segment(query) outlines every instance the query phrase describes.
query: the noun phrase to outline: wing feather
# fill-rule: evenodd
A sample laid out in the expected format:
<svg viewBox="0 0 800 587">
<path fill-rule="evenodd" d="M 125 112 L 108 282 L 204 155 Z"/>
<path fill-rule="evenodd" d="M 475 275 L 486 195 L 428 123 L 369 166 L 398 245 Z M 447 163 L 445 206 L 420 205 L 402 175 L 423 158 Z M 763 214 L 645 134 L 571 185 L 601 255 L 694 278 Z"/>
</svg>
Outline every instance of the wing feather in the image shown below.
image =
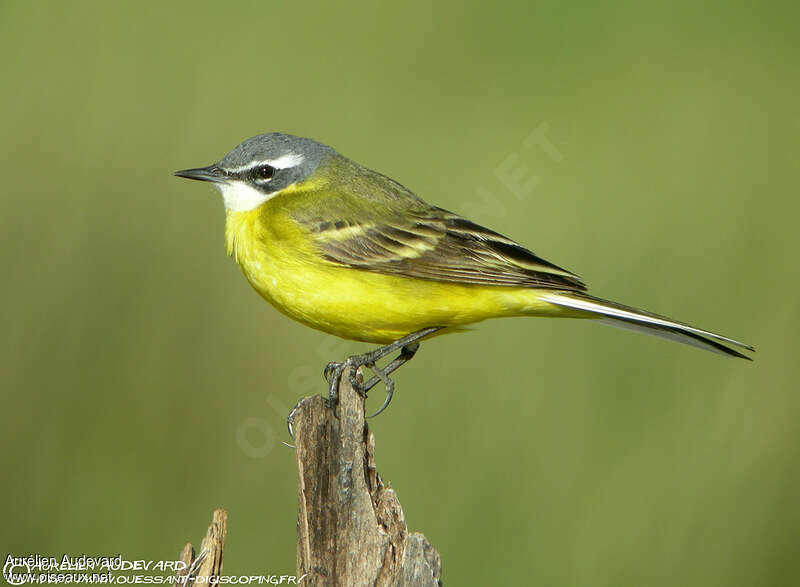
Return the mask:
<svg viewBox="0 0 800 587">
<path fill-rule="evenodd" d="M 452 283 L 517 287 L 531 287 L 581 291 L 587 289 L 578 276 L 541 258 L 512 240 L 496 232 L 440 208 L 429 208 L 395 216 L 388 222 L 369 221 L 361 223 L 351 219 L 309 222 L 310 231 L 322 256 L 331 262 L 373 272 Z"/>
</svg>

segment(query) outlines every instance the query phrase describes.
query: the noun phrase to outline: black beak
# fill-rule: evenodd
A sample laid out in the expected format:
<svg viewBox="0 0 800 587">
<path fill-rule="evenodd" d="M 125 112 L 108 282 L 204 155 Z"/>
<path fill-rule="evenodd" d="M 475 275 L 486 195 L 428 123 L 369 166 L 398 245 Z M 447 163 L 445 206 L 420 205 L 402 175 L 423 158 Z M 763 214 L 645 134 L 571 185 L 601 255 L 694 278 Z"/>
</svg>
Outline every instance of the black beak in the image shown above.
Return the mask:
<svg viewBox="0 0 800 587">
<path fill-rule="evenodd" d="M 226 181 L 226 174 L 215 165 L 212 165 L 207 167 L 187 169 L 174 172 L 175 176 L 202 181 L 217 182 L 217 183 Z"/>
</svg>

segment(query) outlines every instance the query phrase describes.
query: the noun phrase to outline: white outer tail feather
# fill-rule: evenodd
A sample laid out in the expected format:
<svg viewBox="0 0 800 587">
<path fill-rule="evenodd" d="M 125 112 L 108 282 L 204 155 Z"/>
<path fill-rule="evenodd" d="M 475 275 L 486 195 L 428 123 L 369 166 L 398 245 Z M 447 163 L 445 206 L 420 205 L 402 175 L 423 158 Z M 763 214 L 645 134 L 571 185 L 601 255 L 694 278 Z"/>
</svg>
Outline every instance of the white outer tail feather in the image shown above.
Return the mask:
<svg viewBox="0 0 800 587">
<path fill-rule="evenodd" d="M 599 322 L 613 326 L 645 333 L 676 341 L 727 356 L 734 356 L 751 360 L 748 356 L 727 346 L 722 342 L 751 351 L 755 350 L 752 346 L 721 335 L 672 320 L 668 318 L 581 293 L 549 292 L 540 296 L 543 301 L 556 305 L 597 314 Z"/>
</svg>

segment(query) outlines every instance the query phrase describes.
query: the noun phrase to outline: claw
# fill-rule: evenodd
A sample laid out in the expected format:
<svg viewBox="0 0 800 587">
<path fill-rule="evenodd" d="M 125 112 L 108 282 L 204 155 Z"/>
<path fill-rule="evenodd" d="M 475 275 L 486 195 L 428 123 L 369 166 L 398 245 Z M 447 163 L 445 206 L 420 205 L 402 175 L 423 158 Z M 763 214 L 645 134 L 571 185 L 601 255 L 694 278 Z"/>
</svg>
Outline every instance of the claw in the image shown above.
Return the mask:
<svg viewBox="0 0 800 587">
<path fill-rule="evenodd" d="M 384 384 L 386 388 L 386 396 L 382 405 L 377 411 L 367 418 L 373 418 L 379 415 L 387 408 L 393 397 L 395 385 L 394 383 L 383 370 L 378 367 L 373 365 L 372 368 L 376 375 Z"/>
<path fill-rule="evenodd" d="M 329 384 L 329 395 L 327 401 L 329 407 L 334 407 L 338 400 L 338 388 L 341 377 L 344 370 L 347 365 L 347 361 L 343 362 L 329 362 L 325 369 L 326 378 Z"/>
<path fill-rule="evenodd" d="M 299 404 L 297 404 L 289 413 L 286 418 L 287 427 L 290 437 L 294 440 L 295 438 L 293 430 L 294 418 Z"/>
<path fill-rule="evenodd" d="M 388 406 L 393 396 L 393 392 L 387 392 L 385 399 L 381 407 L 375 412 L 366 418 L 371 419 L 381 414 Z"/>
<path fill-rule="evenodd" d="M 331 374 L 334 372 L 336 368 L 341 363 L 333 362 L 329 362 L 325 367 L 323 372 L 323 376 L 329 383 Z"/>
<path fill-rule="evenodd" d="M 352 361 L 353 357 L 347 360 L 351 363 L 351 369 L 349 375 L 349 381 L 354 390 L 361 395 L 366 398 L 367 390 L 364 388 L 363 379 L 360 375 L 359 368 L 362 366 L 370 368 L 374 368 L 374 364 L 366 363 L 356 366 L 359 361 Z"/>
<path fill-rule="evenodd" d="M 368 418 L 373 418 L 381 413 L 387 408 L 393 397 L 396 384 L 387 376 L 412 358 L 419 348 L 419 340 L 443 328 L 439 326 L 428 328 L 412 333 L 389 344 L 362 355 L 355 355 L 342 362 L 329 362 L 324 369 L 323 374 L 329 385 L 328 405 L 333 408 L 338 400 L 338 389 L 341 378 L 345 370 L 350 367 L 349 381 L 355 391 L 365 397 L 368 391 L 379 382 L 383 382 L 386 388 L 386 397 L 380 409 Z M 399 349 L 401 353 L 383 369 L 376 365 L 376 361 Z M 359 380 L 359 367 L 368 367 L 376 374 L 365 382 Z M 291 436 L 292 430 L 290 422 L 289 427 Z"/>
<path fill-rule="evenodd" d="M 294 439 L 295 441 L 294 430 L 293 428 L 295 416 L 299 407 L 303 400 L 300 400 L 292 409 L 286 417 L 286 421 L 288 432 L 293 441 Z M 291 444 L 286 443 L 282 441 L 282 444 L 291 448 L 295 448 L 295 446 Z"/>
</svg>

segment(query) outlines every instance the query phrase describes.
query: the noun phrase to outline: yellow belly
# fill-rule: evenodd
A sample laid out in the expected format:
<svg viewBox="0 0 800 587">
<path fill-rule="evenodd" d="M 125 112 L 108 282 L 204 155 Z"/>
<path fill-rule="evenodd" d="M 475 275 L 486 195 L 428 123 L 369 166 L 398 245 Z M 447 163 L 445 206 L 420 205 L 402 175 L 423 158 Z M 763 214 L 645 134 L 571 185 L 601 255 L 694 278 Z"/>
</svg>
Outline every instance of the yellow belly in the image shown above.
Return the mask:
<svg viewBox="0 0 800 587">
<path fill-rule="evenodd" d="M 229 213 L 226 230 L 229 251 L 233 254 L 253 288 L 282 313 L 311 327 L 348 339 L 384 344 L 428 326 L 446 326 L 449 331 L 493 317 L 529 315 L 550 316 L 578 315 L 578 313 L 539 300 L 540 290 L 535 289 L 452 284 L 383 274 L 339 266 L 329 263 L 304 246 L 307 240 L 290 226 L 266 227 L 259 220 L 257 211 Z"/>
</svg>

